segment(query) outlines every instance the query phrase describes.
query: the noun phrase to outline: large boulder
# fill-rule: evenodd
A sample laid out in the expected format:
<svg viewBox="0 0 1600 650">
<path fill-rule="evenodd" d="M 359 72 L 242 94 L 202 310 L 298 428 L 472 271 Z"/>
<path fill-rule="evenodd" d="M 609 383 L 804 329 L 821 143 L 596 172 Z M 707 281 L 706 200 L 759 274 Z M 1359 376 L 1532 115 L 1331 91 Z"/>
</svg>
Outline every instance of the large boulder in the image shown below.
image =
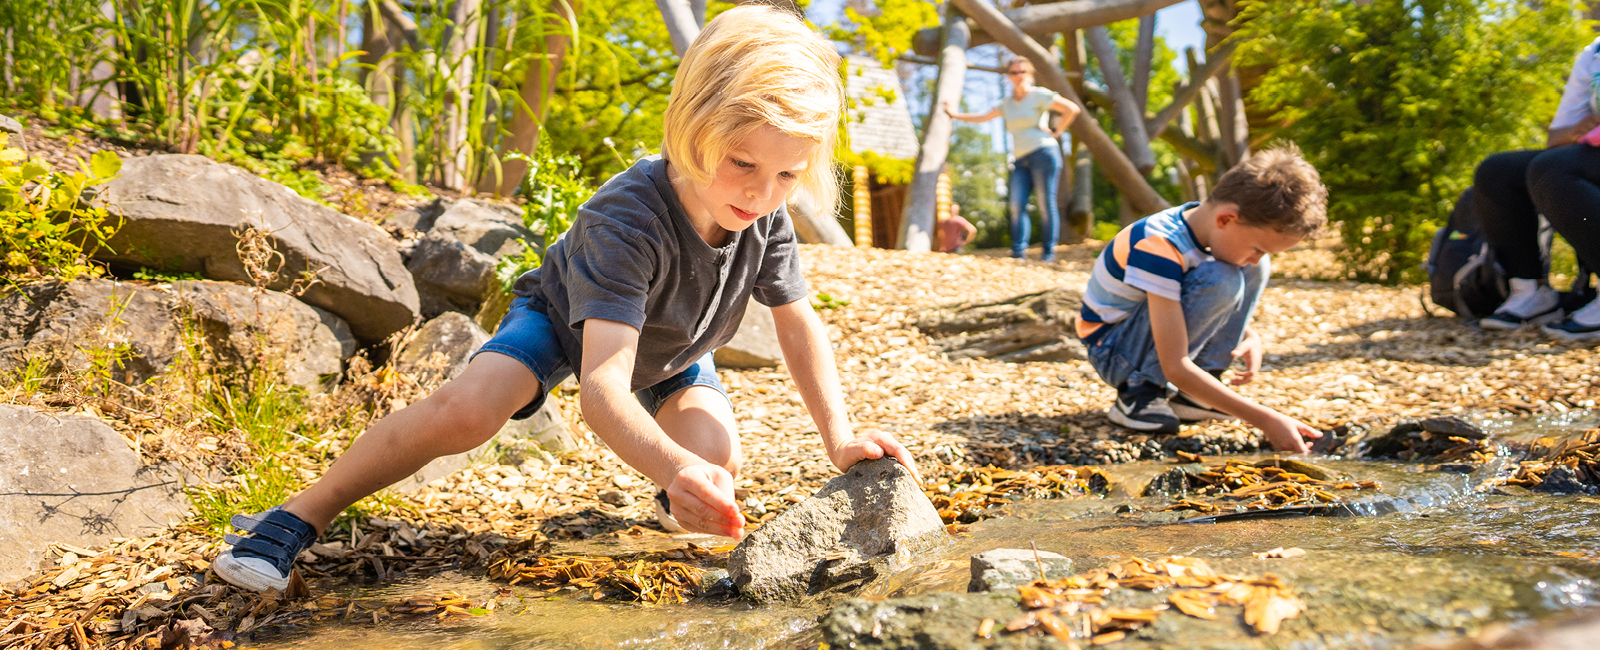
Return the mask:
<svg viewBox="0 0 1600 650">
<path fill-rule="evenodd" d="M 0 582 L 16 581 L 40 569 L 49 545 L 62 542 L 85 548 L 110 542 L 113 538 L 149 535 L 183 519 L 189 509 L 180 485 L 173 473 L 141 464 L 139 457 L 115 431 L 95 418 L 49 414 L 21 406 L 0 405 L 0 458 Z"/>
<path fill-rule="evenodd" d="M 777 366 L 783 360 L 771 309 L 751 299 L 748 304 L 735 336 L 730 342 L 714 352 L 713 359 L 717 366 L 731 368 L 768 368 Z"/>
<path fill-rule="evenodd" d="M 354 354 L 356 344 L 348 325 L 335 314 L 305 304 L 286 294 L 234 284 L 208 281 L 183 281 L 171 285 L 175 296 L 174 305 L 181 313 L 192 316 L 200 327 L 210 350 L 219 360 L 236 367 L 247 367 L 268 351 L 275 363 L 281 361 L 283 378 L 291 385 L 312 388 L 321 387 L 330 376 L 336 377 L 343 369 L 343 361 Z"/>
<path fill-rule="evenodd" d="M 523 253 L 529 244 L 542 248 L 542 239 L 523 225 L 521 211 L 512 206 L 468 199 L 454 202 L 428 224 L 427 215 L 419 211 L 418 225 L 431 225 L 411 250 L 406 265 L 415 279 L 420 296 L 423 316 L 429 318 L 447 311 L 475 314 L 496 281 L 495 268 L 501 257 Z"/>
<path fill-rule="evenodd" d="M 357 340 L 372 344 L 414 323 L 419 305 L 415 286 L 389 236 L 372 224 L 364 223 L 302 197 L 287 188 L 234 167 L 192 155 L 159 155 L 127 159 L 118 178 L 107 185 L 101 197 L 126 221 L 95 258 L 122 267 L 147 267 L 171 272 L 198 273 L 215 280 L 246 281 L 250 279 L 237 248 L 240 232 L 252 227 L 266 232 L 284 261 L 278 280 L 268 288 L 283 289 L 305 274 L 314 272 L 318 280 L 300 299 L 334 313 L 348 322 Z"/>
<path fill-rule="evenodd" d="M 842 475 L 831 480 L 816 495 L 796 505 L 749 534 L 728 557 L 729 576 L 741 593 L 758 602 L 786 602 L 830 592 L 848 592 L 875 578 L 907 567 L 915 556 L 951 542 L 937 512 L 905 467 L 889 457 L 857 463 Z"/>
<path fill-rule="evenodd" d="M 109 372 L 111 378 L 131 385 L 141 383 L 165 369 L 181 346 L 181 329 L 168 310 L 169 295 L 151 288 L 101 279 L 68 282 L 52 281 L 29 285 L 0 297 L 0 371 L 20 368 L 32 363 L 42 370 L 82 372 L 92 370 Z"/>
<path fill-rule="evenodd" d="M 433 372 L 450 379 L 459 375 L 465 368 L 472 353 L 489 340 L 490 336 L 469 317 L 455 312 L 447 312 L 426 322 L 396 355 L 393 362 L 397 371 L 411 373 Z"/>
</svg>

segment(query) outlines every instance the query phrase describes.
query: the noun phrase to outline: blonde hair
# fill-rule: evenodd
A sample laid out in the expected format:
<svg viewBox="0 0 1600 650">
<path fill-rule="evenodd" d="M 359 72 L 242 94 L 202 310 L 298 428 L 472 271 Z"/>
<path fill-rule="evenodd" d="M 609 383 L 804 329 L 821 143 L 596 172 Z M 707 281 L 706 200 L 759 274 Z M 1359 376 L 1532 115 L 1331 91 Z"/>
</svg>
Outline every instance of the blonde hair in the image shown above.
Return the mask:
<svg viewBox="0 0 1600 650">
<path fill-rule="evenodd" d="M 1230 202 L 1238 205 L 1240 221 L 1246 224 L 1304 237 L 1325 225 L 1328 189 L 1320 182 L 1320 174 L 1302 155 L 1297 146 L 1289 144 L 1256 153 L 1224 174 L 1208 198 L 1208 202 Z"/>
<path fill-rule="evenodd" d="M 744 138 L 767 124 L 790 136 L 807 139 L 819 144 L 798 182 L 827 214 L 834 210 L 839 192 L 833 160 L 843 102 L 840 74 L 840 58 L 832 46 L 791 13 L 765 5 L 745 5 L 724 11 L 707 25 L 682 57 L 664 116 L 663 157 L 698 184 L 710 184 L 721 159 Z"/>
</svg>

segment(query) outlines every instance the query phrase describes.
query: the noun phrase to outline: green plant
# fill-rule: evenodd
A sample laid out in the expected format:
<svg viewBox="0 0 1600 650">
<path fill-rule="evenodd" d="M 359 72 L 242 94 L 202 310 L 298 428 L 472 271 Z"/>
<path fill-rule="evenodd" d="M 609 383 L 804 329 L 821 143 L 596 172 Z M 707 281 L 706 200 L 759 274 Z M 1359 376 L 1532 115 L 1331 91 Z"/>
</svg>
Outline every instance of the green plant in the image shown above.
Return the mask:
<svg viewBox="0 0 1600 650">
<path fill-rule="evenodd" d="M 519 190 L 523 198 L 524 223 L 534 233 L 541 236 L 547 247 L 570 228 L 577 216 L 579 207 L 594 194 L 595 189 L 577 173 L 581 170 L 581 163 L 575 156 L 553 154 L 547 140 L 540 145 L 537 158 L 512 153 L 508 158 L 528 163 L 529 171 Z M 531 242 L 524 241 L 524 251 L 501 259 L 497 266 L 497 277 L 507 292 L 518 277 L 542 264 L 542 251 Z"/>
<path fill-rule="evenodd" d="M 815 310 L 829 310 L 851 305 L 851 300 L 840 298 L 827 293 L 819 293 L 812 297 L 811 304 Z"/>
<path fill-rule="evenodd" d="M 1257 107 L 1271 114 L 1277 126 L 1272 135 L 1298 143 L 1330 189 L 1329 216 L 1344 237 L 1348 277 L 1392 283 L 1421 279 L 1420 263 L 1436 228 L 1445 221 L 1456 198 L 1470 184 L 1475 165 L 1490 153 L 1539 145 L 1576 51 L 1594 37 L 1589 22 L 1572 18 L 1581 5 L 1565 0 L 1532 4 L 1502 0 L 1376 0 L 1366 3 L 1313 0 L 1291 3 L 1253 1 L 1243 6 L 1238 59 L 1242 66 L 1265 66 L 1265 75 L 1249 97 Z"/>
<path fill-rule="evenodd" d="M 87 191 L 117 176 L 122 162 L 113 152 L 103 151 L 94 154 L 88 162 L 79 161 L 80 170 L 72 172 L 53 171 L 50 165 L 39 159 L 30 159 L 19 149 L 6 147 L 6 134 L 0 134 L 0 279 L 8 283 L 52 277 L 71 279 L 81 275 L 98 275 L 102 270 L 91 263 L 91 256 L 120 227 L 120 221 L 109 214 L 104 207 L 93 205 L 86 197 Z"/>
</svg>

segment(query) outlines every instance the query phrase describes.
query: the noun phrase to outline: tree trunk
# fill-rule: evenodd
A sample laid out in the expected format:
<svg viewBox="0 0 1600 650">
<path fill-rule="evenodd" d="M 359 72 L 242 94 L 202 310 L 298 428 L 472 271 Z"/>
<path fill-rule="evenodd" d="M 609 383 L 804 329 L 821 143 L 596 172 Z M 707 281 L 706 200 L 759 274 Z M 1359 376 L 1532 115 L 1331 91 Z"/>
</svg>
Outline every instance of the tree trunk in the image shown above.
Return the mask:
<svg viewBox="0 0 1600 650">
<path fill-rule="evenodd" d="M 703 20 L 704 11 L 702 2 L 698 21 L 691 0 L 655 0 L 662 15 L 675 52 L 681 58 L 690 45 L 698 35 L 700 30 L 700 21 Z"/>
<path fill-rule="evenodd" d="M 952 103 L 959 109 L 966 69 L 966 51 L 970 34 L 963 14 L 955 5 L 947 3 L 944 8 L 946 29 L 940 59 L 939 75 L 931 107 L 902 218 L 902 227 L 897 247 L 916 252 L 928 252 L 933 248 L 938 179 L 945 166 L 953 129 L 952 120 L 942 107 L 947 102 Z"/>
<path fill-rule="evenodd" d="M 938 309 L 916 321 L 916 327 L 935 339 L 935 346 L 954 359 L 982 357 L 1012 362 L 1047 361 L 1066 361 L 1085 358 L 1083 344 L 1076 339 L 1074 320 L 1081 307 L 1081 293 L 1075 289 L 1060 288 L 1047 291 L 1016 296 L 1002 301 L 985 303 L 964 303 Z"/>
<path fill-rule="evenodd" d="M 1238 78 L 1228 63 L 1224 62 L 1217 72 L 1216 114 L 1221 138 L 1218 143 L 1225 160 L 1225 168 L 1233 166 L 1248 156 L 1249 136 L 1242 94 Z M 1204 17 L 1201 25 L 1206 33 L 1206 50 L 1210 52 L 1215 50 L 1229 39 L 1235 31 L 1232 21 L 1238 16 L 1238 0 L 1198 0 Z"/>
<path fill-rule="evenodd" d="M 1188 80 L 1178 86 L 1174 91 L 1172 102 L 1146 121 L 1146 131 L 1151 138 L 1159 137 L 1176 117 L 1181 113 L 1187 105 L 1195 100 L 1210 79 L 1227 64 L 1236 47 L 1236 42 L 1229 41 L 1217 50 L 1209 54 L 1204 65 L 1199 65 L 1193 47 L 1186 49 L 1190 73 Z"/>
<path fill-rule="evenodd" d="M 1071 124 L 1071 131 L 1075 140 L 1084 142 L 1104 169 L 1104 173 L 1123 194 L 1131 199 L 1139 210 L 1150 214 L 1171 206 L 1156 192 L 1123 153 L 1092 118 L 1080 113 L 1080 117 Z M 1041 84 L 1061 94 L 1068 99 L 1082 106 L 1082 101 L 1057 62 L 1051 59 L 1048 52 L 1010 23 L 997 9 L 978 0 L 951 0 L 987 30 L 996 35 L 1007 48 L 1027 56 L 1033 63 Z"/>
<path fill-rule="evenodd" d="M 1102 25 L 1085 30 L 1086 41 L 1094 53 L 1105 80 L 1113 114 L 1123 136 L 1123 144 L 1129 158 L 1141 175 L 1147 175 L 1154 169 L 1156 162 L 1144 129 L 1144 119 L 1137 100 L 1125 77 L 1107 29 Z"/>
<path fill-rule="evenodd" d="M 442 116 L 443 128 L 440 156 L 441 162 L 441 182 L 444 186 L 463 192 L 468 188 L 473 153 L 468 145 L 469 114 L 476 68 L 473 53 L 477 46 L 480 28 L 481 0 L 456 0 L 452 5 L 450 15 L 451 27 L 446 36 L 447 47 L 444 57 L 439 63 L 440 73 L 450 93 Z"/>
<path fill-rule="evenodd" d="M 1074 185 L 1068 210 L 1065 212 L 1069 230 L 1076 230 L 1081 240 L 1093 237 L 1094 230 L 1093 197 L 1093 157 L 1087 148 L 1074 141 L 1073 153 L 1074 157 Z"/>
<path fill-rule="evenodd" d="M 1183 0 L 1067 0 L 1062 2 L 1029 5 L 1007 10 L 1002 13 L 1008 20 L 1029 35 L 1042 36 L 1071 31 L 1136 18 L 1154 13 L 1158 10 L 1178 3 Z M 934 56 L 938 50 L 939 38 L 938 27 L 920 30 L 913 36 L 913 52 L 925 56 Z M 981 26 L 975 19 L 968 23 L 973 47 L 1002 40 Z"/>
<path fill-rule="evenodd" d="M 536 151 L 540 127 L 544 118 L 569 46 L 578 14 L 583 10 L 581 1 L 574 1 L 570 7 L 572 14 L 566 14 L 569 6 L 560 0 L 551 0 L 548 11 L 557 16 L 565 16 L 564 21 L 546 26 L 549 30 L 544 38 L 545 57 L 536 56 L 530 62 L 519 90 L 520 100 L 513 113 L 510 134 L 501 150 L 506 154 L 516 152 L 531 156 Z M 521 183 L 528 171 L 527 164 L 520 160 L 505 160 L 503 156 L 499 165 L 486 165 L 477 183 L 478 191 L 509 197 Z"/>
<path fill-rule="evenodd" d="M 1134 68 L 1130 82 L 1141 119 L 1147 112 L 1148 106 L 1149 84 L 1153 57 L 1156 16 L 1151 14 L 1140 17 L 1138 28 L 1138 39 L 1136 45 L 1134 59 Z"/>
<path fill-rule="evenodd" d="M 848 247 L 853 246 L 851 239 L 839 222 L 835 206 L 819 207 L 811 195 L 803 189 L 796 191 L 788 203 L 788 211 L 796 233 L 802 243 L 823 244 Z"/>
</svg>

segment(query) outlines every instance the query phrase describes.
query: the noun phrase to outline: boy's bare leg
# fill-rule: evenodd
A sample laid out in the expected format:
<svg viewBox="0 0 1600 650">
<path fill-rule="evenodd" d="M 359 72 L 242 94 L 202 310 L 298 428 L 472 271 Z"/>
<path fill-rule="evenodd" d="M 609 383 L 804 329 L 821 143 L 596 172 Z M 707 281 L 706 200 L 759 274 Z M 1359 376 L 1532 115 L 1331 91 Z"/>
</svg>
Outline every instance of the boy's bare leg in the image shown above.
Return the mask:
<svg viewBox="0 0 1600 650">
<path fill-rule="evenodd" d="M 735 417 L 727 397 L 713 388 L 697 385 L 678 392 L 667 399 L 658 411 L 655 420 L 672 440 L 685 449 L 710 463 L 722 466 L 736 478 L 739 473 L 741 458 Z"/>
<path fill-rule="evenodd" d="M 342 511 L 360 499 L 409 476 L 437 457 L 469 451 L 491 438 L 515 412 L 533 400 L 542 388 L 537 378 L 523 363 L 503 354 L 487 352 L 474 358 L 462 374 L 419 402 L 384 417 L 363 433 L 317 482 L 289 499 L 283 508 L 321 531 Z"/>
</svg>

